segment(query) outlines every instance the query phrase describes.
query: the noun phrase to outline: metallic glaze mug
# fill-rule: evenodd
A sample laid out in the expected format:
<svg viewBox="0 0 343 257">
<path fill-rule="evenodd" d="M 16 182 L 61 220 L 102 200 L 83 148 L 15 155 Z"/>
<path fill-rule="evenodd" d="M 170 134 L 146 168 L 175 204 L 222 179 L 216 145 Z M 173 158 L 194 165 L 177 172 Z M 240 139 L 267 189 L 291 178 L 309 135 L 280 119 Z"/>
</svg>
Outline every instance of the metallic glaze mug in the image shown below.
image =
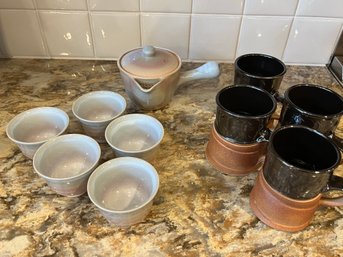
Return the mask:
<svg viewBox="0 0 343 257">
<path fill-rule="evenodd" d="M 228 175 L 239 176 L 243 176 L 249 173 L 258 171 L 262 167 L 266 148 L 266 139 L 269 135 L 269 131 L 267 127 L 268 122 L 276 107 L 276 100 L 267 91 L 253 86 L 245 85 L 238 85 L 236 86 L 226 87 L 219 91 L 216 97 L 217 107 L 216 119 L 209 138 L 205 153 L 208 161 L 219 171 Z"/>
<path fill-rule="evenodd" d="M 290 125 L 303 125 L 319 131 L 327 136 L 332 136 L 334 140 L 341 150 L 343 147 L 342 139 L 339 139 L 334 133 L 338 125 L 343 112 L 343 98 L 335 92 L 327 88 L 321 86 L 309 84 L 299 84 L 286 89 L 283 100 L 282 98 L 283 105 L 279 121 L 279 126 Z"/>
<path fill-rule="evenodd" d="M 303 126 L 291 125 L 278 128 L 271 134 L 267 148 L 266 156 L 263 168 L 263 174 L 267 182 L 271 187 L 285 196 L 294 199 L 307 200 L 316 197 L 322 193 L 333 190 L 343 190 L 343 178 L 332 174 L 339 165 L 341 160 L 341 155 L 337 147 L 332 140 L 321 133 L 313 129 Z M 343 196 L 340 201 L 343 205 Z"/>
<path fill-rule="evenodd" d="M 247 85 L 237 85 L 224 88 L 218 92 L 216 97 L 217 109 L 215 123 L 215 128 L 218 133 L 228 141 L 238 144 L 251 144 L 265 140 L 264 139 L 265 135 L 269 133 L 267 126 L 270 119 L 276 108 L 276 101 L 273 96 L 266 91 L 258 87 Z"/>
<path fill-rule="evenodd" d="M 287 71 L 285 64 L 280 60 L 272 56 L 264 54 L 255 53 L 251 53 L 240 56 L 236 59 L 234 65 L 235 69 L 234 76 L 234 84 L 243 84 L 252 85 L 263 89 L 273 94 L 277 92 L 279 88 L 284 75 Z"/>
<path fill-rule="evenodd" d="M 277 128 L 270 136 L 265 160 L 263 168 L 263 172 L 259 173 L 249 198 L 251 208 L 256 216 L 264 223 L 273 228 L 280 230 L 293 232 L 302 230 L 309 225 L 317 209 L 321 206 L 343 206 L 343 197 L 331 198 L 326 198 L 322 193 L 332 190 L 343 190 L 343 178 L 333 175 L 334 170 L 339 165 L 341 158 L 340 152 L 332 140 L 316 130 L 303 126 L 295 125 L 291 125 Z"/>
</svg>

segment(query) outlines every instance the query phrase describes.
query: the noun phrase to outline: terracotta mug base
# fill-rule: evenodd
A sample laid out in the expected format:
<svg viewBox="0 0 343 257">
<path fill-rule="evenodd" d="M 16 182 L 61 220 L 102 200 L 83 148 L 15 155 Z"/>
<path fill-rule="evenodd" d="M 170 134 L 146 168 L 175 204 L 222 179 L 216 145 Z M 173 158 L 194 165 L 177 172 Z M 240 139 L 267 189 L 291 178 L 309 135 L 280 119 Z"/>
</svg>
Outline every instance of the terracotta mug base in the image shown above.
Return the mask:
<svg viewBox="0 0 343 257">
<path fill-rule="evenodd" d="M 250 194 L 250 206 L 256 216 L 265 224 L 275 229 L 284 231 L 293 232 L 299 231 L 307 227 L 311 221 L 317 208 L 320 204 L 321 195 L 319 195 L 314 198 L 307 200 L 296 200 L 285 196 L 274 189 L 266 182 L 262 172 L 260 172 L 255 182 L 255 184 Z"/>
<path fill-rule="evenodd" d="M 205 154 L 207 159 L 212 166 L 217 170 L 227 175 L 238 176 L 244 176 L 250 173 L 255 172 L 261 169 L 263 165 L 265 150 L 266 152 L 266 143 L 240 144 L 233 143 L 226 140 L 221 136 L 219 135 L 214 126 L 213 125 L 211 132 L 208 143 L 206 147 Z"/>
</svg>

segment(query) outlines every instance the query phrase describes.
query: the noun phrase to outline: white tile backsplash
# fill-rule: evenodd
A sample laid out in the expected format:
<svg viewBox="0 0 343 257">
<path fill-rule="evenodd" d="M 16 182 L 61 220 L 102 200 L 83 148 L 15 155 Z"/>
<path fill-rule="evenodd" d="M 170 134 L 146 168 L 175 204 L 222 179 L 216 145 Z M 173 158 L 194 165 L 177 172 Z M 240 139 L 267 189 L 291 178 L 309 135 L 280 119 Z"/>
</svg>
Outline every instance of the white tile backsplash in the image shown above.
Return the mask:
<svg viewBox="0 0 343 257">
<path fill-rule="evenodd" d="M 342 20 L 338 19 L 327 19 L 309 18 L 299 17 L 294 20 L 284 55 L 284 59 L 287 63 L 320 64 L 324 64 L 328 62 L 338 35 L 342 27 Z"/>
<path fill-rule="evenodd" d="M 0 9 L 34 9 L 34 6 L 32 0 L 0 0 Z"/>
<path fill-rule="evenodd" d="M 262 53 L 271 55 L 278 58 L 281 58 L 288 38 L 289 32 L 293 19 L 292 17 L 259 16 L 244 16 L 242 22 L 240 33 L 238 46 L 237 51 L 237 56 L 253 52 L 258 53 Z"/>
<path fill-rule="evenodd" d="M 252 52 L 263 52 L 282 59 L 285 63 L 325 65 L 342 30 L 343 16 L 343 0 L 175 0 L 14 0 L 0 0 L 0 56 L 48 58 L 117 59 L 121 54 L 129 49 L 148 44 L 152 44 L 174 50 L 186 61 L 215 60 L 225 62 L 232 62 L 241 54 Z"/>
<path fill-rule="evenodd" d="M 89 8 L 90 10 L 103 11 L 123 11 L 128 12 L 130 11 L 135 12 L 139 11 L 139 5 L 140 7 L 139 1 L 141 0 L 88 0 L 89 2 Z"/>
<path fill-rule="evenodd" d="M 141 15 L 142 45 L 154 45 L 162 47 L 167 48 L 177 53 L 180 57 L 185 59 L 188 58 L 188 51 L 190 28 L 190 14 L 161 14 L 151 13 L 147 14 L 145 13 Z"/>
<path fill-rule="evenodd" d="M 246 0 L 245 3 L 244 14 L 251 15 L 266 15 L 281 16 L 285 15 L 290 16 L 294 15 L 297 7 L 298 1 L 299 0 Z M 309 0 L 304 0 L 310 2 L 312 2 Z"/>
<path fill-rule="evenodd" d="M 87 5 L 86 0 L 71 0 L 73 1 L 67 0 L 35 0 L 38 9 L 52 9 L 52 10 L 56 9 L 76 10 L 87 10 Z"/>
<path fill-rule="evenodd" d="M 244 0 L 193 0 L 193 13 L 197 13 L 216 14 L 228 14 L 235 15 L 242 14 L 243 10 Z"/>
<path fill-rule="evenodd" d="M 299 0 L 299 4 L 297 12 L 297 15 L 302 16 L 308 16 L 329 17 L 334 17 L 343 18 L 343 1 L 341 0 Z"/>
<path fill-rule="evenodd" d="M 67 12 L 45 11 L 41 11 L 39 12 L 49 51 L 52 57 L 93 57 L 93 42 L 90 28 L 88 20 L 88 16 L 87 12 Z"/>
<path fill-rule="evenodd" d="M 36 13 L 32 10 L 0 10 L 0 27 L 1 35 L 0 44 L 1 54 L 3 57 L 22 56 L 28 57 L 31 56 L 44 57 L 46 54 L 40 30 Z"/>
<path fill-rule="evenodd" d="M 193 60 L 224 60 L 234 61 L 238 36 L 241 20 L 241 16 L 215 15 L 200 14 L 192 16 L 192 26 L 190 40 L 190 51 L 189 58 Z"/>
<path fill-rule="evenodd" d="M 131 49 L 136 48 L 140 46 L 140 18 L 139 13 L 130 13 L 92 13 L 93 31 L 94 41 L 95 47 L 96 57 L 105 58 L 116 58 L 120 57 L 123 53 Z"/>
<path fill-rule="evenodd" d="M 162 0 L 164 1 L 158 0 L 140 0 L 140 3 L 141 11 L 146 12 L 162 12 L 171 13 L 169 12 L 176 13 L 189 13 L 191 12 L 192 0 Z"/>
</svg>

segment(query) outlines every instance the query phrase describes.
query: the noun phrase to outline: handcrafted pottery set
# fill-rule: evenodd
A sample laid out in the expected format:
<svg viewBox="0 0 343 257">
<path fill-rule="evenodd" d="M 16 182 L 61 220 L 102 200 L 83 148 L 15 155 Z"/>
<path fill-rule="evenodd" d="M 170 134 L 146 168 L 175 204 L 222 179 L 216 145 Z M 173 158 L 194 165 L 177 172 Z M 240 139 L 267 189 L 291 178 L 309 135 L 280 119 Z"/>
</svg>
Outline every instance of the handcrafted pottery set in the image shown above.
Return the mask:
<svg viewBox="0 0 343 257">
<path fill-rule="evenodd" d="M 286 231 L 298 231 L 306 227 L 311 221 L 317 208 L 321 205 L 328 206 L 343 206 L 343 197 L 333 198 L 324 198 L 323 193 L 333 190 L 343 190 L 343 178 L 333 174 L 341 161 L 342 140 L 333 134 L 343 113 L 343 98 L 334 92 L 321 86 L 305 84 L 296 85 L 289 88 L 282 98 L 277 92 L 286 69 L 285 65 L 279 60 L 273 57 L 260 54 L 247 54 L 238 58 L 235 63 L 235 85 L 224 88 L 216 95 L 217 110 L 216 117 L 205 152 L 208 160 L 218 171 L 228 175 L 243 176 L 249 173 L 259 171 L 256 181 L 250 195 L 250 206 L 257 217 L 266 224 L 274 228 Z M 275 110 L 277 100 L 282 103 L 282 109 L 276 128 L 270 127 L 270 119 Z"/>
<path fill-rule="evenodd" d="M 79 120 L 86 135 L 76 134 L 62 135 L 69 125 L 69 117 L 64 111 L 54 107 L 43 107 L 31 109 L 16 116 L 9 123 L 6 130 L 7 135 L 21 150 L 24 155 L 33 160 L 33 166 L 38 175 L 44 179 L 52 190 L 63 196 L 76 197 L 87 192 L 90 199 L 108 221 L 119 226 L 128 226 L 142 221 L 149 212 L 154 198 L 159 188 L 159 176 L 154 167 L 148 162 L 154 158 L 164 135 L 164 129 L 161 123 L 153 117 L 143 114 L 129 114 L 123 115 L 126 109 L 126 101 L 122 96 L 114 92 L 106 91 L 95 91 L 83 95 L 74 101 L 72 108 L 73 115 Z M 144 110 L 148 110 L 160 108 L 168 104 L 177 88 L 187 81 L 204 78 L 212 78 L 219 75 L 218 63 L 210 62 L 195 70 L 181 73 L 181 58 L 169 50 L 148 46 L 143 48 L 132 50 L 122 56 L 118 62 L 125 86 L 126 91 L 133 102 Z M 105 142 L 112 148 L 117 158 L 110 160 L 98 166 L 101 155 L 101 150 L 99 144 Z"/>
<path fill-rule="evenodd" d="M 316 85 L 299 85 L 289 88 L 282 98 L 277 92 L 287 68 L 281 61 L 271 56 L 259 54 L 247 54 L 236 59 L 234 85 L 226 87 L 219 91 L 216 97 L 217 109 L 216 116 L 205 151 L 208 161 L 219 171 L 228 175 L 241 176 L 260 171 L 250 195 L 250 206 L 257 217 L 272 228 L 288 231 L 297 231 L 307 227 L 319 205 L 336 206 L 343 205 L 343 198 L 327 199 L 322 194 L 327 191 L 343 189 L 343 178 L 332 174 L 340 163 L 342 142 L 333 134 L 343 113 L 343 98 L 330 90 Z M 81 123 L 86 135 L 76 134 L 63 135 L 69 123 L 68 115 L 60 109 L 53 107 L 34 108 L 18 115 L 9 122 L 6 131 L 9 138 L 18 145 L 25 156 L 32 159 L 34 169 L 56 193 L 66 196 L 79 196 L 87 192 L 90 199 L 108 221 L 119 226 L 129 226 L 143 220 L 149 212 L 159 186 L 159 175 L 150 162 L 155 156 L 164 134 L 163 126 L 157 119 L 145 114 L 124 114 L 126 107 L 125 99 L 117 93 L 106 91 L 96 91 L 83 95 L 73 102 L 72 113 Z M 144 110 L 154 110 L 166 106 L 179 86 L 190 80 L 217 77 L 219 73 L 218 63 L 209 62 L 192 71 L 180 72 L 181 58 L 168 49 L 148 46 L 129 51 L 119 58 L 118 65 L 124 84 L 126 92 L 133 103 Z M 99 144 L 105 142 L 112 148 L 117 157 L 98 166 L 101 155 Z M 283 105 L 277 128 L 272 127 L 270 122 L 278 101 Z"/>
<path fill-rule="evenodd" d="M 74 115 L 81 123 L 86 134 L 72 134 L 60 135 L 67 129 L 69 122 L 68 115 L 63 111 L 54 107 L 44 107 L 31 109 L 16 116 L 9 123 L 6 131 L 9 138 L 17 144 L 25 156 L 33 160 L 33 166 L 38 175 L 46 181 L 50 188 L 60 195 L 71 197 L 77 197 L 87 192 L 92 202 L 96 205 L 107 220 L 119 226 L 128 226 L 142 220 L 149 212 L 153 199 L 157 192 L 159 185 L 159 177 L 154 167 L 146 161 L 152 159 L 163 137 L 163 125 L 153 117 L 143 114 L 130 114 L 122 115 L 126 108 L 126 100 L 117 93 L 105 91 L 96 91 L 81 96 L 73 103 L 72 110 Z M 115 152 L 117 157 L 98 166 L 101 155 L 101 150 L 98 142 L 107 142 Z"/>
</svg>

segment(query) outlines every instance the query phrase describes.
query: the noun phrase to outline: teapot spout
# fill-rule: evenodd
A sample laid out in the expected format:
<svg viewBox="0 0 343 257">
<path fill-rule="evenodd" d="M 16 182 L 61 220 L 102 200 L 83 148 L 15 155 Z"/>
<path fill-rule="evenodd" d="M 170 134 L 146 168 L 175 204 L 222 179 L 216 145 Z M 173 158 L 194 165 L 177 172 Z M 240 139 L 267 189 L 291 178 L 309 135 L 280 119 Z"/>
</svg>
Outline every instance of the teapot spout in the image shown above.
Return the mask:
<svg viewBox="0 0 343 257">
<path fill-rule="evenodd" d="M 187 82 L 194 80 L 203 79 L 213 78 L 217 77 L 220 73 L 220 71 L 218 63 L 213 61 L 210 61 L 193 70 L 182 72 L 176 88 Z"/>
</svg>

